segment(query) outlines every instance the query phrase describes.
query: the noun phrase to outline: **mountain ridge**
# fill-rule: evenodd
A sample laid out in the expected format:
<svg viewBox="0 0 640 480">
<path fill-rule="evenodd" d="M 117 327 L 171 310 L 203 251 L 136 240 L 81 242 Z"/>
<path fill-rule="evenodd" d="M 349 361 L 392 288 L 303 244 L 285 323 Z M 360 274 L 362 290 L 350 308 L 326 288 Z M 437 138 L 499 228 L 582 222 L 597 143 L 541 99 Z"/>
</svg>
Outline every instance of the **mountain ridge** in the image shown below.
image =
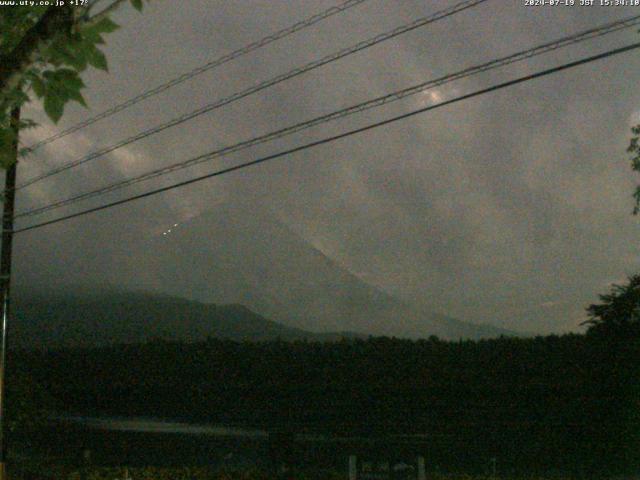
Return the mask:
<svg viewBox="0 0 640 480">
<path fill-rule="evenodd" d="M 433 335 L 448 339 L 493 337 L 501 335 L 516 335 L 511 331 L 488 325 L 477 325 L 411 305 L 364 281 L 318 249 L 260 206 L 222 204 L 211 210 L 176 225 L 161 234 L 143 241 L 132 256 L 135 260 L 126 265 L 138 283 L 132 286 L 146 290 L 161 291 L 202 302 L 243 304 L 266 318 L 272 318 L 285 325 L 314 332 L 348 330 L 364 335 L 383 335 L 410 338 L 423 338 Z M 181 260 L 172 264 L 168 259 L 174 258 L 177 252 Z"/>
<path fill-rule="evenodd" d="M 201 303 L 167 295 L 121 290 L 76 290 L 69 288 L 53 292 L 32 292 L 16 287 L 17 293 L 14 299 L 14 313 L 10 329 L 12 347 L 32 349 L 78 347 L 88 347 L 122 343 L 142 343 L 158 339 L 191 342 L 202 341 L 209 337 L 242 341 L 304 340 L 315 341 L 326 341 L 357 337 L 353 332 L 329 332 L 318 334 L 286 326 L 257 314 L 245 306 L 236 304 L 221 305 Z"/>
</svg>

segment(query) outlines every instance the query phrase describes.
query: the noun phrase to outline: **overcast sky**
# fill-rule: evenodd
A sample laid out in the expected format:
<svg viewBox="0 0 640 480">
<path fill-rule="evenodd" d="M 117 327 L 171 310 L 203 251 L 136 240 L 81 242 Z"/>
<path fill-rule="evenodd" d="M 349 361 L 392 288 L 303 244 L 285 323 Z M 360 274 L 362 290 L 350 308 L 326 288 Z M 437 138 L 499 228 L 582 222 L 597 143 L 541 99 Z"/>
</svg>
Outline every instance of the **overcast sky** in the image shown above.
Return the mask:
<svg viewBox="0 0 640 480">
<path fill-rule="evenodd" d="M 404 121 L 242 171 L 89 216 L 19 235 L 15 241 L 15 276 L 18 284 L 53 284 L 64 280 L 98 284 L 114 278 L 110 258 L 125 251 L 130 241 L 152 235 L 223 202 L 261 202 L 316 247 L 365 280 L 411 302 L 423 304 L 465 320 L 537 332 L 567 331 L 584 319 L 584 309 L 611 285 L 639 270 L 638 218 L 632 216 L 632 190 L 639 179 L 631 172 L 626 151 L 632 123 L 640 120 L 640 52 L 636 51 L 423 114 Z M 341 60 L 122 149 L 89 164 L 20 191 L 17 207 L 22 210 L 184 159 L 377 96 L 622 17 L 640 13 L 640 8 L 560 6 L 526 7 L 523 0 L 491 0 L 479 6 Z M 111 72 L 88 71 L 84 76 L 89 110 L 71 105 L 58 125 L 51 125 L 36 102 L 24 112 L 43 124 L 23 136 L 28 145 L 179 74 L 335 4 L 337 0 L 154 0 L 140 15 L 127 4 L 113 17 L 123 28 L 108 36 L 106 49 Z M 19 178 L 24 180 L 54 166 L 317 58 L 458 2 L 453 1 L 372 0 L 194 79 L 46 147 L 20 165 Z M 88 206 L 230 165 L 561 63 L 640 40 L 637 27 L 443 87 L 333 123 L 74 207 Z"/>
</svg>

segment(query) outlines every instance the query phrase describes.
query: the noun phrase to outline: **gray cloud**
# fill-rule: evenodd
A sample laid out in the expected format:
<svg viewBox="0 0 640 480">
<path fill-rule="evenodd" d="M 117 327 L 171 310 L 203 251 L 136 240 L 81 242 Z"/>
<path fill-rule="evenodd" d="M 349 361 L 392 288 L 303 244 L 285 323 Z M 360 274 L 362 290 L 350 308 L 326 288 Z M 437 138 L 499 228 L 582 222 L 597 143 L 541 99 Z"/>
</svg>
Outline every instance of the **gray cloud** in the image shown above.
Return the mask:
<svg viewBox="0 0 640 480">
<path fill-rule="evenodd" d="M 268 164 L 84 218 L 21 235 L 16 242 L 16 277 L 22 282 L 54 283 L 60 276 L 93 283 L 125 281 L 109 268 L 110 259 L 126 254 L 126 242 L 142 236 L 155 235 L 169 225 L 226 201 L 261 201 L 322 251 L 370 282 L 413 302 L 427 304 L 463 319 L 534 331 L 558 331 L 576 327 L 588 302 L 595 302 L 608 283 L 638 269 L 638 221 L 630 215 L 635 180 L 624 157 L 631 120 L 640 118 L 640 95 L 634 81 L 640 70 L 640 55 L 633 53 L 437 110 L 425 115 Z M 520 1 L 494 1 L 310 73 L 148 139 L 20 193 L 19 206 L 33 206 L 167 164 L 446 73 L 636 12 L 633 8 L 561 7 L 529 8 Z M 126 7 L 116 17 L 123 28 L 108 38 L 110 73 L 88 72 L 85 77 L 91 112 L 71 106 L 58 127 L 50 126 L 36 104 L 28 112 L 43 124 L 26 138 L 41 138 L 143 90 L 333 4 L 328 1 L 153 1 L 141 16 Z M 449 1 L 433 2 L 372 0 L 365 5 L 184 84 L 107 120 L 50 145 L 21 165 L 23 178 L 102 146 L 327 53 L 453 3 Z M 611 47 L 637 41 L 637 32 L 631 30 L 444 87 L 435 91 L 179 173 L 129 190 L 135 192 L 207 171 L 371 121 Z"/>
</svg>

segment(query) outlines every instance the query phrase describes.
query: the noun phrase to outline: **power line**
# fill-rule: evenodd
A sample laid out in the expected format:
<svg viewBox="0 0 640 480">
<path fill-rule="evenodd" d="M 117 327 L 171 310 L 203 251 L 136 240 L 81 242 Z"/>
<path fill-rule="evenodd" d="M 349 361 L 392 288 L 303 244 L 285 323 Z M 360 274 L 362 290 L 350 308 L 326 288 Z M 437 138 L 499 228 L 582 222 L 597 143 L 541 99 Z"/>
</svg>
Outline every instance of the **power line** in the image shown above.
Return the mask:
<svg viewBox="0 0 640 480">
<path fill-rule="evenodd" d="M 17 186 L 16 189 L 24 188 L 37 182 L 105 155 L 117 149 L 180 124 L 231 103 L 292 78 L 296 77 L 310 71 L 408 32 L 450 16 L 467 9 L 488 1 L 489 0 L 466 0 L 429 16 L 420 18 L 410 23 L 398 27 L 390 31 L 360 42 L 350 47 L 345 48 L 335 53 L 327 55 L 319 59 L 285 73 L 259 83 L 247 89 L 240 91 L 186 114 L 180 116 L 160 125 L 151 128 L 130 137 L 110 146 L 101 149 L 75 161 L 70 162 L 41 175 L 35 177 Z"/>
<path fill-rule="evenodd" d="M 110 108 L 94 116 L 53 135 L 33 144 L 26 148 L 27 152 L 32 152 L 44 145 L 66 136 L 134 105 L 142 101 L 165 91 L 196 76 L 243 56 L 267 45 L 320 22 L 328 18 L 358 5 L 369 0 L 349 0 L 339 5 L 332 7 L 263 38 L 196 68 L 142 93 Z"/>
<path fill-rule="evenodd" d="M 106 204 L 15 230 L 14 233 L 19 233 L 39 228 L 134 201 L 198 182 L 204 180 L 249 167 L 328 143 L 402 120 L 410 117 L 465 100 L 555 73 L 573 68 L 578 66 L 640 48 L 639 42 L 565 64 L 521 77 L 432 105 L 415 110 L 358 128 L 273 154 L 197 177 Z"/>
<path fill-rule="evenodd" d="M 36 215 L 120 189 L 135 184 L 227 155 L 328 122 L 384 105 L 450 82 L 507 65 L 590 39 L 598 37 L 640 24 L 640 14 L 589 29 L 522 51 L 431 80 L 336 111 L 223 148 L 179 163 L 164 167 L 87 192 L 54 202 L 42 207 L 18 213 L 16 218 Z"/>
</svg>

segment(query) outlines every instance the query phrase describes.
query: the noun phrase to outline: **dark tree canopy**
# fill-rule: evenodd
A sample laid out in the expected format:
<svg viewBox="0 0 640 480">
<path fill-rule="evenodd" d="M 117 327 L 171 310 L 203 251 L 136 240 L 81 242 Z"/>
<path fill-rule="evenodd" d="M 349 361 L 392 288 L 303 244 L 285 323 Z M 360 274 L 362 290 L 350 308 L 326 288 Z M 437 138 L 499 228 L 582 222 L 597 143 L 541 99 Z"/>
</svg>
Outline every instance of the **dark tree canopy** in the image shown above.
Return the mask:
<svg viewBox="0 0 640 480">
<path fill-rule="evenodd" d="M 632 170 L 640 173 L 640 125 L 636 125 L 631 129 L 633 136 L 630 140 L 630 142 L 626 152 L 632 154 L 631 163 Z M 640 212 L 640 186 L 637 186 L 633 195 L 635 202 L 633 213 L 636 215 Z"/>
<path fill-rule="evenodd" d="M 448 472 L 484 473 L 489 459 L 497 456 L 500 470 L 531 476 L 562 472 L 564 478 L 603 478 L 640 471 L 640 415 L 637 373 L 640 369 L 640 350 L 631 342 L 608 342 L 593 336 L 571 334 L 563 336 L 512 338 L 457 342 L 379 338 L 346 340 L 332 343 L 274 341 L 253 343 L 216 339 L 190 344 L 167 341 L 45 352 L 13 352 L 12 361 L 42 386 L 65 410 L 75 415 L 166 418 L 189 422 L 235 426 L 270 431 L 284 444 L 295 434 L 318 434 L 341 438 L 382 438 L 388 435 L 420 435 L 426 438 L 423 452 L 431 467 L 438 465 Z M 302 442 L 297 458 L 302 458 L 309 444 Z M 338 443 L 342 456 L 346 444 Z"/>
<path fill-rule="evenodd" d="M 8 168 L 15 160 L 12 146 L 16 135 L 11 123 L 11 112 L 34 99 L 40 99 L 49 118 L 57 123 L 63 114 L 65 105 L 71 100 L 87 106 L 81 91 L 85 86 L 80 76 L 89 66 L 107 71 L 107 60 L 100 46 L 104 44 L 103 36 L 116 30 L 119 26 L 109 19 L 110 13 L 127 0 L 116 0 L 96 14 L 92 14 L 91 9 L 97 2 L 64 2 L 60 5 L 29 5 L 17 5 L 0 8 L 0 168 Z M 18 123 L 18 130 L 36 126 L 34 121 L 22 119 Z M 129 0 L 136 9 L 141 10 L 143 0 Z M 27 154 L 29 149 L 22 149 L 21 154 Z"/>
<path fill-rule="evenodd" d="M 587 309 L 590 319 L 584 323 L 589 325 L 589 334 L 600 334 L 636 337 L 640 336 L 640 274 L 629 277 L 628 283 L 624 285 L 613 285 L 609 294 L 600 295 L 601 304 L 591 304 Z"/>
</svg>

